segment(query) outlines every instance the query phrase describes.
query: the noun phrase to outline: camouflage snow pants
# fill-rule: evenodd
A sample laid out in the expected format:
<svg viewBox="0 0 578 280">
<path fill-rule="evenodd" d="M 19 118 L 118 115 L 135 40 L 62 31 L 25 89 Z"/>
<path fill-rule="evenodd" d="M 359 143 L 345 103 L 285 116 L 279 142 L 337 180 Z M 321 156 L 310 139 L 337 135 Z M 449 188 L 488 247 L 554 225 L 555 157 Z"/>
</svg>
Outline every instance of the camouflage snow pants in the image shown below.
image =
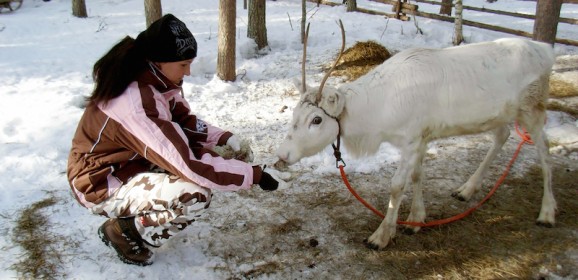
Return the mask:
<svg viewBox="0 0 578 280">
<path fill-rule="evenodd" d="M 201 187 L 193 183 L 187 182 L 175 176 L 164 173 L 141 173 L 134 177 L 119 189 L 108 199 L 90 209 L 94 213 L 112 218 L 135 217 L 135 226 L 144 241 L 153 246 L 158 247 L 183 230 L 198 218 L 203 210 L 209 207 L 212 195 L 210 189 Z"/>
</svg>

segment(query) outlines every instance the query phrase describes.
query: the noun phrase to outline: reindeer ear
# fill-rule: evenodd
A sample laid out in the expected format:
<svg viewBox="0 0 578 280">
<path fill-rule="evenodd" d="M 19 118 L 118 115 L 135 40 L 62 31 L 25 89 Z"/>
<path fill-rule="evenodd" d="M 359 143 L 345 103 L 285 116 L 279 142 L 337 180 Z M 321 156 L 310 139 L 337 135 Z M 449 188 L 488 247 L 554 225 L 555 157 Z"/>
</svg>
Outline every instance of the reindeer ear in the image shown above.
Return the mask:
<svg viewBox="0 0 578 280">
<path fill-rule="evenodd" d="M 299 92 L 301 96 L 301 101 L 307 101 L 311 103 L 315 103 L 316 101 L 316 94 L 318 90 L 318 88 L 314 88 L 307 86 L 307 88 L 303 92 L 303 87 L 302 80 L 295 78 L 293 78 L 293 83 Z"/>
<path fill-rule="evenodd" d="M 337 103 L 338 103 L 339 99 L 339 96 L 336 94 L 329 94 L 326 98 L 326 103 L 327 101 L 328 105 L 332 105 L 332 106 Z"/>
<path fill-rule="evenodd" d="M 331 90 L 327 89 L 324 93 L 320 102 L 319 101 L 319 106 L 325 110 L 329 115 L 336 117 L 340 115 L 343 110 L 345 102 L 343 96 L 336 90 Z"/>
<path fill-rule="evenodd" d="M 315 88 L 310 88 L 308 87 L 305 93 L 301 93 L 301 101 L 307 101 L 307 102 L 315 104 L 316 102 L 316 93 Z"/>
<path fill-rule="evenodd" d="M 293 83 L 296 88 L 300 93 L 301 94 L 305 93 L 304 92 L 303 89 L 303 84 L 301 80 L 295 77 L 294 79 L 293 77 Z"/>
</svg>

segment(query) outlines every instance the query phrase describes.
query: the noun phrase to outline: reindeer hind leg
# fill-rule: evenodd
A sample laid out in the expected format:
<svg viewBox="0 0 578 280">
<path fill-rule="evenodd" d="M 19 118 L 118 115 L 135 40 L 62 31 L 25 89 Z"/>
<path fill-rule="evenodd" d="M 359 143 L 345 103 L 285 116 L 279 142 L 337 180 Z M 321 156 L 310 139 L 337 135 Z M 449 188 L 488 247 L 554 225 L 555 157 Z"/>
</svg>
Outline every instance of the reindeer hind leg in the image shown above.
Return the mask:
<svg viewBox="0 0 578 280">
<path fill-rule="evenodd" d="M 541 208 L 536 224 L 552 228 L 555 222 L 555 215 L 557 204 L 553 194 L 552 185 L 552 176 L 551 172 L 548 140 L 543 130 L 546 119 L 545 99 L 544 97 L 548 91 L 548 80 L 544 77 L 530 86 L 529 89 L 534 95 L 530 95 L 529 101 L 533 103 L 531 108 L 522 112 L 519 118 L 519 123 L 527 130 L 531 137 L 533 142 L 536 147 L 542 170 L 543 180 L 543 194 Z M 537 96 L 543 98 L 534 98 Z"/>
<path fill-rule="evenodd" d="M 509 128 L 506 126 L 501 126 L 493 130 L 494 141 L 492 146 L 486 155 L 484 159 L 473 175 L 462 186 L 452 193 L 452 196 L 459 200 L 466 201 L 470 199 L 476 191 L 481 188 L 482 181 L 490 165 L 500 151 L 507 140 L 510 134 Z"/>
</svg>

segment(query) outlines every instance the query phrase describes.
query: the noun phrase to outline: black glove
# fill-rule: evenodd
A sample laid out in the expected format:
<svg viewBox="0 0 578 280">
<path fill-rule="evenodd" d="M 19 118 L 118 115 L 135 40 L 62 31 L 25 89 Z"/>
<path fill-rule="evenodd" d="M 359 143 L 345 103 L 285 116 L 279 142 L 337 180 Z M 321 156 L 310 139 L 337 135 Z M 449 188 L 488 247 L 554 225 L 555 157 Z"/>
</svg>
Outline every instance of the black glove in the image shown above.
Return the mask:
<svg viewBox="0 0 578 280">
<path fill-rule="evenodd" d="M 277 190 L 280 186 L 287 187 L 287 183 L 282 179 L 288 179 L 290 176 L 290 174 L 283 173 L 273 169 L 269 168 L 265 165 L 263 165 L 262 170 L 263 170 L 261 178 L 258 184 L 262 189 L 266 191 L 270 191 Z"/>
<path fill-rule="evenodd" d="M 279 182 L 272 176 L 268 173 L 264 172 L 263 171 L 261 179 L 258 184 L 263 190 L 268 191 L 272 191 L 277 189 L 279 185 Z"/>
</svg>

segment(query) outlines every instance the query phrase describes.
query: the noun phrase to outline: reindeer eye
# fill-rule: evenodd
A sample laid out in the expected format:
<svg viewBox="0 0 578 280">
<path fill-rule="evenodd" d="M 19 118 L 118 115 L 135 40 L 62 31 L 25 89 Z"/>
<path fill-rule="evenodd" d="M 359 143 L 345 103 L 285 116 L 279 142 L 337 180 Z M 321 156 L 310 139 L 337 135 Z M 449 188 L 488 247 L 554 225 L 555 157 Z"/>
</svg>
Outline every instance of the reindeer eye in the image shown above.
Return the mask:
<svg viewBox="0 0 578 280">
<path fill-rule="evenodd" d="M 318 116 L 317 116 L 313 118 L 312 123 L 313 124 L 317 125 L 321 123 L 322 122 L 322 118 Z"/>
</svg>

